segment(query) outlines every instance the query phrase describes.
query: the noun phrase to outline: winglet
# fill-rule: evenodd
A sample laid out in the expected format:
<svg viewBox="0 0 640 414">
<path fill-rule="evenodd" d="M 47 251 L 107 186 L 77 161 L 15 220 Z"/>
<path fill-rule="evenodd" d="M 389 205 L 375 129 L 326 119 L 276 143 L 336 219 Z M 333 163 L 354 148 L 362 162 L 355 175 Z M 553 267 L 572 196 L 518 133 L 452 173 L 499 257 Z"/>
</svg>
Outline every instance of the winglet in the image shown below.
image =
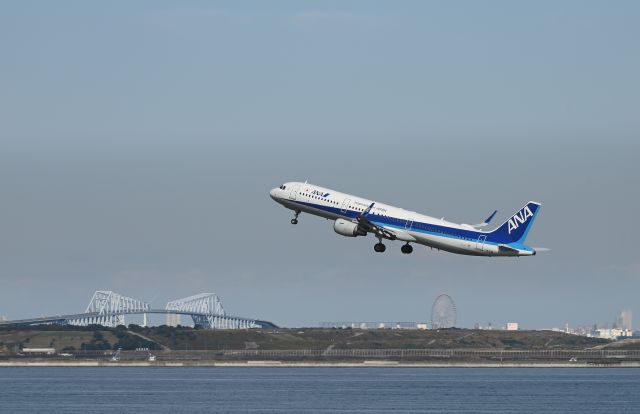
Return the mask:
<svg viewBox="0 0 640 414">
<path fill-rule="evenodd" d="M 375 203 L 376 202 L 372 202 L 369 207 L 368 207 L 362 212 L 361 216 L 366 217 L 367 217 L 373 207 Z"/>
<path fill-rule="evenodd" d="M 489 224 L 496 214 L 498 210 L 494 210 L 494 212 L 482 223 L 486 225 Z"/>
<path fill-rule="evenodd" d="M 471 227 L 476 228 L 476 229 L 484 227 L 488 225 L 497 213 L 498 210 L 494 210 L 494 212 L 486 219 L 481 223 L 471 225 Z"/>
</svg>

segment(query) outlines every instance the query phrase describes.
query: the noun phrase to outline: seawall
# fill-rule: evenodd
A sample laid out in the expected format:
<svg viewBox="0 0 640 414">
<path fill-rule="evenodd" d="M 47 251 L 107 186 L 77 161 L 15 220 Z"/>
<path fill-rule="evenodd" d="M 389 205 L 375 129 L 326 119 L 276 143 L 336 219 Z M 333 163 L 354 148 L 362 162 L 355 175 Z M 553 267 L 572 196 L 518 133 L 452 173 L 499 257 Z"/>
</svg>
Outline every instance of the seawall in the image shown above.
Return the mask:
<svg viewBox="0 0 640 414">
<path fill-rule="evenodd" d="M 640 361 L 621 361 L 596 363 L 590 362 L 501 362 L 497 361 L 485 362 L 466 362 L 462 361 L 436 362 L 406 362 L 378 360 L 328 362 L 294 361 L 279 361 L 275 360 L 261 361 L 256 360 L 246 361 L 132 361 L 82 360 L 59 361 L 16 360 L 0 361 L 0 368 L 7 367 L 153 367 L 246 367 L 319 368 L 334 367 L 362 368 L 369 367 L 402 368 L 594 368 L 598 367 L 609 368 L 640 368 Z"/>
</svg>

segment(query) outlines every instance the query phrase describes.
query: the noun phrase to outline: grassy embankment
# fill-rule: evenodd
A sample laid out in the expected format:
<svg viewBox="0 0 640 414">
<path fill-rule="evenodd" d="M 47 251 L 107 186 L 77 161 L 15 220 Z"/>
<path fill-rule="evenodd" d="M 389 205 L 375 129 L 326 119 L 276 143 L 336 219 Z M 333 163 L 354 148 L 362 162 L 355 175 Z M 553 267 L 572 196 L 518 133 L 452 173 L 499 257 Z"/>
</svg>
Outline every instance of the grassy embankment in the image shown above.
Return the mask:
<svg viewBox="0 0 640 414">
<path fill-rule="evenodd" d="M 260 349 L 264 350 L 325 349 L 330 347 L 334 349 L 500 349 L 523 350 L 558 349 L 586 349 L 609 344 L 608 340 L 584 337 L 549 331 L 500 331 L 448 329 L 438 331 L 323 329 L 313 328 L 266 330 L 225 330 L 213 331 L 180 327 L 174 328 L 164 326 L 148 328 L 133 326 L 128 327 L 108 328 L 94 326 L 85 328 L 44 326 L 18 329 L 0 328 L 0 353 L 14 353 L 25 347 L 53 347 L 59 351 L 115 349 L 121 346 L 124 350 L 146 347 L 153 349 L 167 348 L 180 350 Z M 626 344 L 625 349 L 640 349 L 640 344 Z"/>
<path fill-rule="evenodd" d="M 165 345 L 172 349 L 261 349 L 265 350 L 312 349 L 324 349 L 330 347 L 337 349 L 583 349 L 608 344 L 607 340 L 583 337 L 548 331 L 522 331 L 516 332 L 456 329 L 449 329 L 436 331 L 400 330 L 380 330 L 292 329 L 235 331 L 190 331 L 156 328 L 144 328 L 139 331 L 149 338 Z"/>
<path fill-rule="evenodd" d="M 133 349 L 145 347 L 152 349 L 159 349 L 160 345 L 142 338 L 133 331 L 124 327 L 112 328 L 107 328 L 99 326 L 81 327 L 67 327 L 51 325 L 47 326 L 16 328 L 4 327 L 0 328 L 0 353 L 9 354 L 17 353 L 23 348 L 55 348 L 57 352 L 112 350 L 121 347 L 125 349 Z"/>
</svg>

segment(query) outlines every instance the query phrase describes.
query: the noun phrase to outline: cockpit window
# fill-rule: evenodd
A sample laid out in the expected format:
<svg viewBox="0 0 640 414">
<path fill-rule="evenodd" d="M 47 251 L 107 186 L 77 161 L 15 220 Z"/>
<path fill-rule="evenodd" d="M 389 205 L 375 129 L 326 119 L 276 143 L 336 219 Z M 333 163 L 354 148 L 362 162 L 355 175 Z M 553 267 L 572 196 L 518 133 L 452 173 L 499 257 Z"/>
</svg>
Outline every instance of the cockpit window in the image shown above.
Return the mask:
<svg viewBox="0 0 640 414">
<path fill-rule="evenodd" d="M 283 190 L 287 189 L 286 188 L 285 184 L 284 186 L 283 184 L 280 188 Z"/>
</svg>

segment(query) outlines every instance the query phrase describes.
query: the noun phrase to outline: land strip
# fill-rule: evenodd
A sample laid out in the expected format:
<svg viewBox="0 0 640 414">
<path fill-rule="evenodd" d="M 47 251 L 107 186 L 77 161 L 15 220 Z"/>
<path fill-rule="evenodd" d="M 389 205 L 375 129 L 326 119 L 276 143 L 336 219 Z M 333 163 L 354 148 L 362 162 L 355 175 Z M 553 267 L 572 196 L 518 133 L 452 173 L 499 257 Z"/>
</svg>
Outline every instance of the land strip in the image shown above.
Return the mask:
<svg viewBox="0 0 640 414">
<path fill-rule="evenodd" d="M 398 367 L 481 366 L 636 366 L 640 365 L 640 343 L 636 341 L 622 341 L 616 342 L 549 331 L 496 331 L 449 329 L 435 331 L 399 330 L 320 329 L 316 328 L 261 330 L 206 330 L 183 327 L 162 327 L 146 328 L 133 325 L 126 327 L 108 328 L 97 326 L 79 328 L 52 326 L 1 328 L 0 333 L 0 366 L 319 366 L 394 366 Z"/>
</svg>

